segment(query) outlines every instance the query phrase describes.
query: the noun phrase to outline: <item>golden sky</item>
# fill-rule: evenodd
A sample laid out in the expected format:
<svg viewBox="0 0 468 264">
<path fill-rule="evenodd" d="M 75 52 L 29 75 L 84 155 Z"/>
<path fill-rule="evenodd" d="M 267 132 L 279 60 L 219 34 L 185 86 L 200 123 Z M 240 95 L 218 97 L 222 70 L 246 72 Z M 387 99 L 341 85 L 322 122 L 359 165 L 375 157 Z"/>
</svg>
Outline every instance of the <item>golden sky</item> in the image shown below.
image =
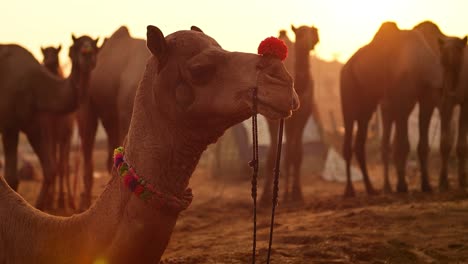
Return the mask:
<svg viewBox="0 0 468 264">
<path fill-rule="evenodd" d="M 0 0 L 0 43 L 17 43 L 27 48 L 41 61 L 40 46 L 61 44 L 67 47 L 71 44 L 70 33 L 87 34 L 93 37 L 107 37 L 121 25 L 128 25 L 132 36 L 145 38 L 147 24 L 157 25 L 165 35 L 181 29 L 189 29 L 191 25 L 196 25 L 213 37 L 227 50 L 255 52 L 260 41 L 270 35 L 276 36 L 279 29 L 288 29 L 291 38 L 290 25 L 315 25 L 319 30 L 320 42 L 316 49 L 316 54 L 325 59 L 337 58 L 341 61 L 345 61 L 360 47 L 369 41 L 383 21 L 392 20 L 397 22 L 401 28 L 410 28 L 424 20 L 432 20 L 438 24 L 445 34 L 463 36 L 468 33 L 468 0 L 280 0 L 237 0 L 233 1 L 223 0 L 133 0 L 129 1 L 115 0 L 82 0 L 78 1 L 56 0 Z M 61 54 L 64 61 L 67 56 L 64 48 Z"/>
</svg>

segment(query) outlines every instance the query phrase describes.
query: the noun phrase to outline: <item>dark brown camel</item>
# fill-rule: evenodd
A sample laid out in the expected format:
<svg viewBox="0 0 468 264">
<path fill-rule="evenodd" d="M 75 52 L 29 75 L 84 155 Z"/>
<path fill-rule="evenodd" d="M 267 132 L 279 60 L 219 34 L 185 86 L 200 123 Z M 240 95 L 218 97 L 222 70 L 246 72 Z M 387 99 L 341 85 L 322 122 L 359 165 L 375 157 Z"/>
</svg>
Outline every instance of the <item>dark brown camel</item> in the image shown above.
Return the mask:
<svg viewBox="0 0 468 264">
<path fill-rule="evenodd" d="M 382 157 L 384 165 L 384 190 L 390 191 L 388 176 L 390 130 L 394 122 L 396 124 L 394 160 L 398 176 L 397 190 L 401 192 L 407 191 L 405 176 L 406 159 L 409 152 L 408 129 L 408 118 L 417 101 L 420 101 L 420 127 L 428 126 L 432 112 L 425 109 L 433 104 L 435 91 L 442 86 L 442 70 L 436 56 L 425 41 L 421 33 L 413 30 L 400 30 L 394 22 L 384 22 L 371 42 L 357 51 L 344 66 L 341 72 L 341 99 L 345 130 L 343 152 L 347 168 L 347 183 L 344 196 L 353 196 L 355 192 L 351 181 L 350 164 L 352 156 L 352 149 L 353 126 L 356 121 L 358 128 L 354 148 L 363 176 L 367 194 L 376 194 L 368 175 L 365 153 L 365 145 L 369 120 L 379 104 L 381 104 L 383 126 L 382 149 Z M 427 136 L 420 138 L 418 149 L 420 153 L 428 151 Z M 422 174 L 422 183 L 423 189 L 431 189 L 426 175 Z"/>
<path fill-rule="evenodd" d="M 81 105 L 77 116 L 83 154 L 83 173 L 84 189 L 80 201 L 80 210 L 86 210 L 91 205 L 91 192 L 93 184 L 93 178 L 94 166 L 92 157 L 98 120 L 100 120 L 108 138 L 108 158 L 107 163 L 109 171 L 112 165 L 111 161 L 113 150 L 121 144 L 128 130 L 132 113 L 134 97 L 148 58 L 150 54 L 143 39 L 132 38 L 126 27 L 119 27 L 105 42 L 101 48 L 99 53 L 96 67 L 91 78 L 88 99 Z"/>
<path fill-rule="evenodd" d="M 39 158 L 42 167 L 44 180 L 36 204 L 37 209 L 42 209 L 50 203 L 49 188 L 54 175 L 56 175 L 56 167 L 53 161 L 51 148 L 52 144 L 48 140 L 45 128 L 32 121 L 41 119 L 41 113 L 47 112 L 61 114 L 73 112 L 87 94 L 88 81 L 96 62 L 97 46 L 96 41 L 87 36 L 76 38 L 72 35 L 73 43 L 70 49 L 70 56 L 72 60 L 72 68 L 70 76 L 66 79 L 59 78 L 50 73 L 25 49 L 17 45 L 0 45 L 0 89 L 4 92 L 0 100 L 0 126 L 5 154 L 5 178 L 11 187 L 17 191 L 19 181 L 16 176 L 18 135 L 20 130 L 24 132 Z"/>
<path fill-rule="evenodd" d="M 64 180 L 67 188 L 67 197 L 68 205 L 71 209 L 75 209 L 74 197 L 73 197 L 70 184 L 70 155 L 71 141 L 73 133 L 75 120 L 75 116 L 74 112 L 69 114 L 45 114 L 45 123 L 41 125 L 49 129 L 50 142 L 52 142 L 52 157 L 57 167 L 57 174 L 59 181 L 59 185 L 58 208 L 63 209 L 65 208 Z M 43 65 L 52 73 L 59 77 L 64 77 L 59 62 L 59 53 L 61 49 L 61 45 L 57 48 L 52 47 L 42 48 L 41 49 L 44 58 L 43 61 Z M 56 177 L 53 178 L 51 185 L 51 194 L 52 200 L 55 195 L 55 189 Z"/>
<path fill-rule="evenodd" d="M 460 103 L 460 116 L 459 135 L 457 143 L 457 148 L 459 180 L 459 184 L 462 189 L 466 186 L 465 171 L 466 135 L 466 125 L 463 124 L 468 114 L 464 104 L 463 91 L 456 91 L 459 87 L 459 80 L 467 38 L 462 39 L 455 37 L 447 36 L 443 34 L 437 25 L 429 21 L 424 21 L 413 28 L 422 32 L 426 40 L 434 51 L 438 56 L 443 68 L 444 74 L 444 82 L 442 92 L 439 96 L 436 105 L 432 105 L 431 113 L 437 105 L 440 112 L 441 124 L 440 152 L 441 156 L 441 168 L 439 182 L 439 190 L 444 191 L 449 188 L 448 175 L 448 161 L 453 143 L 451 123 L 453 111 L 456 105 Z M 427 173 L 427 164 L 421 164 L 421 171 Z M 426 126 L 423 132 L 427 136 L 428 130 Z"/>
<path fill-rule="evenodd" d="M 286 201 L 290 198 L 294 201 L 303 201 L 302 190 L 300 180 L 300 174 L 303 152 L 302 138 L 304 129 L 311 112 L 317 122 L 321 124 L 314 98 L 314 86 L 313 79 L 310 72 L 310 60 L 309 53 L 319 41 L 318 30 L 314 27 L 302 26 L 298 28 L 291 26 L 296 38 L 294 46 L 295 53 L 294 64 L 295 88 L 300 100 L 300 107 L 285 123 L 285 134 L 286 142 L 283 168 L 282 172 L 285 178 L 285 191 L 284 196 Z M 266 177 L 260 203 L 264 205 L 271 203 L 271 194 L 273 171 L 277 146 L 278 138 L 277 138 L 279 126 L 278 122 L 268 120 L 268 124 L 271 140 L 266 167 Z M 292 194 L 289 198 L 289 176 L 293 177 L 292 190 Z M 287 44 L 291 44 L 291 41 L 286 41 Z M 284 39 L 287 36 L 279 36 Z M 289 68 L 288 71 L 292 72 Z"/>
</svg>

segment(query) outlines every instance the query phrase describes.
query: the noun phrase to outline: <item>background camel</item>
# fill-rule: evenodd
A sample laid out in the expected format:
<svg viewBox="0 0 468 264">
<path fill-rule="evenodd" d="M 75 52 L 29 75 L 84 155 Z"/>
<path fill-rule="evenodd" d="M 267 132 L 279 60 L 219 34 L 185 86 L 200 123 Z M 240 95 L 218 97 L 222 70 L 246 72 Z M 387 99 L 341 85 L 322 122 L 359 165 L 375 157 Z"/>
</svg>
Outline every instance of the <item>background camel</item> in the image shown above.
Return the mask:
<svg viewBox="0 0 468 264">
<path fill-rule="evenodd" d="M 458 41 L 458 43 L 452 41 L 452 45 L 456 45 L 458 48 L 458 52 L 453 53 L 449 52 L 445 49 L 442 49 L 442 59 L 445 69 L 452 73 L 456 86 L 456 90 L 451 92 L 444 89 L 444 92 L 448 94 L 442 97 L 448 99 L 443 102 L 446 104 L 452 104 L 456 103 L 460 105 L 460 113 L 458 123 L 458 134 L 456 150 L 458 161 L 458 176 L 459 186 L 462 190 L 467 187 L 466 176 L 466 164 L 467 140 L 468 122 L 467 124 L 468 116 L 468 53 L 466 50 L 466 46 L 467 36 L 462 41 Z M 446 175 L 442 175 L 445 171 L 441 171 L 441 177 L 446 179 Z M 457 58 L 462 58 L 461 63 Z M 453 95 L 454 91 L 456 94 L 455 98 Z M 455 103 L 452 99 L 456 99 Z M 450 105 L 445 107 L 450 108 Z M 446 47 L 444 44 L 442 47 Z"/>
<path fill-rule="evenodd" d="M 343 146 L 343 153 L 346 161 L 347 181 L 345 196 L 354 196 L 354 189 L 351 181 L 350 166 L 352 155 L 352 148 L 353 126 L 356 121 L 358 128 L 354 148 L 363 176 L 367 194 L 376 194 L 368 175 L 365 153 L 365 143 L 367 136 L 368 123 L 378 104 L 381 103 L 383 128 L 382 145 L 382 157 L 384 165 L 384 189 L 389 191 L 390 187 L 388 175 L 388 166 L 390 149 L 389 144 L 391 128 L 394 122 L 396 126 L 394 159 L 398 176 L 397 191 L 406 191 L 405 171 L 407 155 L 409 151 L 408 130 L 408 116 L 422 93 L 429 98 L 434 98 L 434 92 L 442 85 L 442 72 L 437 58 L 425 41 L 421 33 L 409 30 L 400 30 L 394 22 L 385 22 L 381 26 L 371 42 L 357 51 L 344 66 L 341 73 L 341 98 L 343 115 L 345 126 L 345 134 Z M 421 104 L 420 127 L 428 124 L 430 116 L 421 116 L 428 113 Z M 422 185 L 428 187 L 428 180 L 423 178 Z M 420 146 L 422 141 L 428 141 L 420 138 Z"/>
<path fill-rule="evenodd" d="M 75 113 L 70 113 L 68 114 L 44 114 L 45 123 L 39 125 L 46 128 L 48 136 L 50 137 L 49 142 L 51 142 L 52 158 L 54 159 L 53 163 L 57 165 L 57 175 L 59 180 L 58 207 L 62 209 L 65 208 L 64 182 L 66 184 L 67 190 L 67 197 L 68 205 L 71 209 L 75 209 L 74 198 L 72 194 L 70 183 L 70 155 L 71 141 L 73 133 L 75 120 Z M 61 49 L 61 45 L 57 48 L 52 47 L 40 48 L 43 55 L 43 65 L 52 73 L 59 77 L 64 77 L 60 66 L 59 55 Z M 51 191 L 51 200 L 55 195 L 55 190 L 56 176 L 52 180 L 50 191 Z"/>
<path fill-rule="evenodd" d="M 461 39 L 460 38 L 447 36 L 443 34 L 437 25 L 429 21 L 424 21 L 413 28 L 422 32 L 426 40 L 442 64 L 444 71 L 444 79 L 443 88 L 437 100 L 428 111 L 432 112 L 437 105 L 440 113 L 441 123 L 440 154 L 441 154 L 441 168 L 439 182 L 439 189 L 443 191 L 448 189 L 449 185 L 448 178 L 448 161 L 453 143 L 451 124 L 454 109 L 457 103 L 463 101 L 463 96 L 456 91 L 458 86 L 459 79 L 467 38 Z M 457 148 L 457 153 L 459 160 L 459 178 L 460 188 L 466 186 L 464 171 L 464 160 L 465 154 L 463 140 L 467 140 L 462 137 L 458 139 Z M 427 162 L 421 163 L 421 173 L 427 175 Z M 466 135 L 465 127 L 464 125 L 458 128 L 460 135 Z M 422 132 L 427 139 L 428 130 L 425 126 Z M 462 112 L 460 112 L 460 125 L 462 121 Z M 466 111 L 461 104 L 461 110 Z M 464 112 L 463 116 L 467 116 Z M 427 150 L 425 156 L 427 157 Z"/>
<path fill-rule="evenodd" d="M 146 69 L 135 98 L 135 107 L 125 146 L 125 159 L 139 175 L 168 197 L 181 201 L 191 202 L 190 190 L 186 190 L 190 177 L 204 150 L 221 136 L 227 128 L 250 117 L 252 112 L 251 88 L 258 86 L 259 113 L 276 120 L 291 115 L 291 110 L 297 109 L 299 103 L 292 80 L 279 59 L 271 57 L 223 50 L 215 40 L 199 31 L 179 31 L 164 38 L 162 32 L 154 26 L 147 26 L 147 45 L 153 56 L 148 60 Z M 123 186 L 117 170 L 113 170 L 113 176 L 108 185 L 93 207 L 81 214 L 67 218 L 51 216 L 33 209 L 0 178 L 0 263 L 130 263 L 137 259 L 142 263 L 158 263 L 170 238 L 180 210 L 185 207 L 168 204 L 167 198 L 161 198 L 154 193 L 154 198 L 146 202 Z"/>
<path fill-rule="evenodd" d="M 91 202 L 91 192 L 93 184 L 93 164 L 92 155 L 98 122 L 100 120 L 104 128 L 108 138 L 108 169 L 110 170 L 112 164 L 111 160 L 113 151 L 122 141 L 128 130 L 132 113 L 134 97 L 145 66 L 146 61 L 150 54 L 145 45 L 145 41 L 141 39 L 135 39 L 131 37 L 126 27 L 121 27 L 108 38 L 107 38 L 99 53 L 96 67 L 91 78 L 88 98 L 80 107 L 78 113 L 78 118 L 79 132 L 81 139 L 84 163 L 84 191 L 81 196 L 80 209 L 82 210 L 88 208 Z"/>
<path fill-rule="evenodd" d="M 294 52 L 295 57 L 285 62 L 290 64 L 294 58 L 294 69 L 289 71 L 294 73 L 295 90 L 296 90 L 300 99 L 300 108 L 294 115 L 285 122 L 285 150 L 283 172 L 285 179 L 285 200 L 289 200 L 289 177 L 293 176 L 292 192 L 291 199 L 294 201 L 303 201 L 302 190 L 300 180 L 300 172 L 302 163 L 303 149 L 302 137 L 305 126 L 312 112 L 317 124 L 321 124 L 316 103 L 313 95 L 314 91 L 314 86 L 313 79 L 310 73 L 310 60 L 309 53 L 319 41 L 318 30 L 314 27 L 302 26 L 297 28 L 292 25 L 291 28 L 295 34 Z M 260 202 L 263 205 L 271 203 L 271 193 L 274 162 L 275 162 L 278 137 L 279 123 L 268 119 L 268 126 L 270 134 L 270 144 L 266 166 L 266 178 L 263 191 Z M 292 42 L 287 37 L 287 35 L 281 36 L 291 48 Z"/>
<path fill-rule="evenodd" d="M 70 56 L 72 60 L 72 67 L 70 75 L 66 80 L 53 75 L 34 58 L 32 54 L 25 49 L 17 45 L 0 45 L 0 89 L 4 92 L 0 100 L 0 126 L 5 154 L 5 179 L 15 191 L 18 186 L 18 180 L 16 175 L 18 135 L 20 130 L 26 134 L 29 141 L 39 158 L 42 167 L 44 179 L 36 205 L 37 209 L 41 209 L 50 202 L 49 188 L 56 171 L 56 167 L 53 161 L 51 148 L 52 144 L 48 142 L 47 129 L 31 121 L 40 120 L 39 124 L 43 124 L 41 113 L 48 112 L 62 114 L 71 112 L 76 109 L 87 93 L 88 82 L 91 72 L 95 65 L 97 50 L 96 41 L 87 36 L 76 38 L 72 35 L 73 43 L 70 49 Z"/>
</svg>

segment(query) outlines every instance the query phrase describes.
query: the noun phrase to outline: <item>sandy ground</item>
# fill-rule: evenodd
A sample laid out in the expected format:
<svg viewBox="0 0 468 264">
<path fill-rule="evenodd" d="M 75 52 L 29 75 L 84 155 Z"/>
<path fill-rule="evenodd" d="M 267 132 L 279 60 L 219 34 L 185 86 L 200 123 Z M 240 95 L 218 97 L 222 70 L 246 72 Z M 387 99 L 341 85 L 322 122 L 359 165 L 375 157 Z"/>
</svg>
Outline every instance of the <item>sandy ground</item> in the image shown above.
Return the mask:
<svg viewBox="0 0 468 264">
<path fill-rule="evenodd" d="M 410 167 L 408 175 L 411 192 L 407 194 L 380 195 L 373 197 L 366 196 L 360 183 L 356 183 L 357 197 L 345 200 L 341 196 L 344 186 L 340 183 L 332 183 L 321 180 L 319 176 L 323 159 L 310 157 L 305 160 L 303 175 L 305 204 L 299 205 L 283 203 L 281 198 L 276 216 L 272 257 L 271 263 L 468 263 L 468 196 L 466 192 L 456 191 L 445 193 L 423 194 L 417 191 L 419 180 L 416 173 Z M 198 167 L 193 176 L 190 184 L 194 191 L 194 202 L 188 210 L 182 212 L 169 245 L 161 263 L 167 264 L 224 263 L 251 263 L 252 229 L 252 202 L 250 196 L 250 187 L 249 174 L 241 181 L 228 178 L 239 178 L 239 174 L 231 177 L 213 175 L 209 162 L 205 160 Z M 270 208 L 262 208 L 258 216 L 258 243 L 257 247 L 258 263 L 265 263 L 270 217 Z M 20 187 L 20 192 L 28 201 L 33 202 L 37 194 L 39 182 L 23 182 Z M 97 164 L 98 170 L 94 192 L 95 197 L 99 194 L 109 177 L 104 170 L 104 166 Z M 376 187 L 382 187 L 380 166 L 371 164 L 370 169 Z M 436 186 L 437 180 L 433 171 L 432 184 Z M 456 186 L 454 176 L 451 174 L 452 186 Z"/>
</svg>

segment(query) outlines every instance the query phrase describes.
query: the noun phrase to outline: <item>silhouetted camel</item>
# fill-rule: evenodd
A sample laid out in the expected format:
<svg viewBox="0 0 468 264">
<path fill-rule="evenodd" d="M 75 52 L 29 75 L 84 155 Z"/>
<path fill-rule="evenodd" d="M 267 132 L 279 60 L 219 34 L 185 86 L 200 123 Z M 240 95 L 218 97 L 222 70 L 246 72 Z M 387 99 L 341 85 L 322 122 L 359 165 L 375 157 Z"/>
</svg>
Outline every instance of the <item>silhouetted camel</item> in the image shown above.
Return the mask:
<svg viewBox="0 0 468 264">
<path fill-rule="evenodd" d="M 292 200 L 299 201 L 303 200 L 302 190 L 300 180 L 300 171 L 302 162 L 303 150 L 302 136 L 307 121 L 312 113 L 317 123 L 321 124 L 314 98 L 314 86 L 313 79 L 310 72 L 310 60 L 309 53 L 319 41 L 318 30 L 314 27 L 302 26 L 298 28 L 291 27 L 296 36 L 296 40 L 294 44 L 295 59 L 294 63 L 295 89 L 300 99 L 300 108 L 290 118 L 285 121 L 285 139 L 286 137 L 283 173 L 285 180 L 285 200 L 289 199 L 289 177 L 293 176 L 292 193 Z M 271 190 L 273 174 L 273 170 L 276 154 L 279 126 L 278 122 L 268 120 L 268 124 L 271 140 L 266 167 L 266 178 L 263 191 L 260 202 L 263 205 L 271 203 Z M 289 61 L 285 61 L 285 65 L 289 65 L 292 58 L 289 58 Z M 285 39 L 286 36 L 280 34 L 280 38 Z M 291 45 L 291 41 L 286 40 L 285 43 Z"/>
<path fill-rule="evenodd" d="M 442 79 L 442 71 L 436 56 L 425 41 L 421 33 L 413 30 L 400 30 L 394 22 L 384 22 L 371 42 L 357 51 L 345 65 L 341 73 L 341 98 L 343 115 L 345 126 L 345 134 L 343 148 L 343 152 L 347 165 L 347 185 L 345 191 L 345 196 L 354 196 L 354 189 L 351 181 L 350 166 L 352 154 L 352 139 L 354 122 L 358 124 L 358 129 L 354 148 L 364 180 L 365 187 L 368 194 L 376 194 L 368 175 L 365 154 L 365 145 L 368 123 L 377 106 L 381 103 L 383 127 L 382 148 L 382 157 L 384 164 L 385 190 L 390 190 L 390 185 L 388 179 L 388 163 L 390 150 L 389 145 L 391 127 L 394 122 L 396 129 L 394 159 L 398 176 L 398 184 L 397 189 L 402 192 L 407 190 L 405 175 L 406 160 L 409 151 L 408 130 L 407 124 L 409 115 L 418 100 L 431 104 L 430 100 L 426 101 L 422 100 L 420 96 L 424 98 L 432 98 L 432 92 L 441 87 Z M 426 105 L 422 102 L 420 116 L 420 127 L 428 125 L 430 117 L 425 110 Z M 424 178 L 422 185 L 429 184 Z M 427 138 L 422 141 L 427 143 Z"/>
<path fill-rule="evenodd" d="M 459 80 L 461 68 L 464 57 L 464 50 L 467 42 L 467 38 L 461 39 L 460 38 L 447 36 L 443 34 L 436 24 L 430 21 L 424 21 L 413 28 L 422 32 L 426 40 L 437 55 L 442 64 L 444 80 L 442 92 L 438 97 L 437 104 L 431 107 L 433 108 L 426 110 L 432 112 L 437 105 L 440 113 L 441 123 L 440 152 L 441 156 L 441 168 L 439 182 L 439 189 L 443 191 L 449 189 L 448 176 L 448 161 L 450 153 L 452 149 L 453 141 L 451 130 L 452 113 L 456 104 L 461 103 L 460 116 L 459 135 L 457 143 L 457 152 L 459 163 L 459 184 L 463 189 L 466 185 L 464 169 L 466 146 L 466 126 L 464 123 L 468 111 L 462 102 L 464 101 L 463 84 L 459 85 Z M 423 177 L 427 177 L 427 162 L 421 162 L 421 170 Z M 426 125 L 419 134 L 427 139 L 428 129 Z M 427 157 L 427 153 L 420 153 Z M 461 91 L 456 90 L 461 87 Z"/>
<path fill-rule="evenodd" d="M 70 182 L 70 157 L 71 143 L 76 116 L 74 112 L 67 114 L 53 114 L 51 113 L 43 115 L 41 126 L 46 127 L 49 133 L 46 133 L 50 138 L 52 153 L 52 158 L 57 167 L 57 171 L 56 176 L 58 176 L 59 182 L 58 208 L 65 209 L 65 201 L 64 184 L 66 185 L 67 191 L 67 196 L 68 204 L 71 209 L 75 209 L 74 198 L 72 194 Z M 63 75 L 59 61 L 59 53 L 61 49 L 61 45 L 57 48 L 52 47 L 40 48 L 44 57 L 43 64 L 50 72 L 63 79 Z M 50 190 L 52 199 L 55 195 L 55 189 L 56 177 L 54 177 L 52 181 Z"/>
</svg>

